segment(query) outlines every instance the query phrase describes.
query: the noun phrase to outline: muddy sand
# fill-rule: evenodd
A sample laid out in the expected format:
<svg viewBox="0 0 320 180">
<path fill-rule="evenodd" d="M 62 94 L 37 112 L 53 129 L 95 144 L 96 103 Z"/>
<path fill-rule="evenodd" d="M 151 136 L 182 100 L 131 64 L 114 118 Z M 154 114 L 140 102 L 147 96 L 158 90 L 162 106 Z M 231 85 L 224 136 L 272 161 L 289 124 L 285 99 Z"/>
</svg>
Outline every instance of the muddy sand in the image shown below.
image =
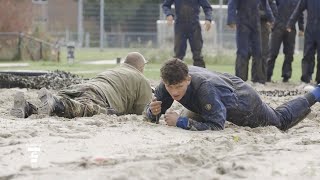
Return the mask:
<svg viewBox="0 0 320 180">
<path fill-rule="evenodd" d="M 57 117 L 42 117 L 34 115 L 26 119 L 19 119 L 9 115 L 9 111 L 13 104 L 13 95 L 18 91 L 23 91 L 31 102 L 39 104 L 37 97 L 37 90 L 13 88 L 15 89 L 0 89 L 0 174 L 0 179 L 53 179 L 118 179 L 209 179 L 253 179 L 282 179 L 298 180 L 303 179 L 320 179 L 320 119 L 319 115 L 320 104 L 313 105 L 311 114 L 298 125 L 286 132 L 282 132 L 274 127 L 261 127 L 257 128 L 241 127 L 227 123 L 224 131 L 213 131 L 195 132 L 167 126 L 161 118 L 159 125 L 143 121 L 143 117 L 135 115 L 117 116 L 98 115 L 91 117 L 69 119 Z M 267 103 L 274 107 L 296 96 L 295 94 L 284 95 L 263 93 L 262 97 Z M 298 84 L 270 84 L 265 87 L 260 87 L 260 90 L 275 92 L 274 90 L 294 91 Z"/>
</svg>

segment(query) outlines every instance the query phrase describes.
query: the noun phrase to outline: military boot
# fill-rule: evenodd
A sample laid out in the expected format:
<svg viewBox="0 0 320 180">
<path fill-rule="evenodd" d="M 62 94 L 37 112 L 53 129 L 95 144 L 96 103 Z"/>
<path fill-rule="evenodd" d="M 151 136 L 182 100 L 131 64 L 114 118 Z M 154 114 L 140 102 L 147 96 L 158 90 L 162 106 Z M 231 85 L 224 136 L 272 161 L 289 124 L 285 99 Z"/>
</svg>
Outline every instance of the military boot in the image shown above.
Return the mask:
<svg viewBox="0 0 320 180">
<path fill-rule="evenodd" d="M 244 81 L 247 81 L 248 77 L 248 70 L 249 60 L 248 58 L 244 58 L 238 55 L 237 54 L 235 69 L 235 75 L 240 78 Z"/>
<path fill-rule="evenodd" d="M 50 116 L 55 114 L 59 116 L 64 113 L 65 109 L 65 107 L 62 102 L 49 91 L 45 88 L 41 88 L 38 94 L 38 98 L 40 99 L 41 103 L 41 104 L 38 110 L 39 112 L 39 114 L 43 114 L 48 115 Z"/>
<path fill-rule="evenodd" d="M 14 103 L 13 107 L 10 111 L 10 115 L 14 116 L 18 118 L 26 118 L 33 114 L 37 114 L 38 112 L 37 107 L 32 104 L 31 103 L 26 101 L 23 92 L 17 92 L 14 96 Z"/>
<path fill-rule="evenodd" d="M 194 60 L 193 65 L 196 66 L 205 68 L 206 67 L 205 64 L 204 60 Z"/>
</svg>

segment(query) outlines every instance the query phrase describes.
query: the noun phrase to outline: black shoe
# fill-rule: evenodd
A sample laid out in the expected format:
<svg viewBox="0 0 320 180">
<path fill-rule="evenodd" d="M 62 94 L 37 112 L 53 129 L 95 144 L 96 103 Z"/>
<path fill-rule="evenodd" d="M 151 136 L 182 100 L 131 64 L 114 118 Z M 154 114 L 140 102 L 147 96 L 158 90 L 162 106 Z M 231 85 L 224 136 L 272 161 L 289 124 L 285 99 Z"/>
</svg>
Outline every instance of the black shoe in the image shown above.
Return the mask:
<svg viewBox="0 0 320 180">
<path fill-rule="evenodd" d="M 18 118 L 26 118 L 27 116 L 27 109 L 28 104 L 25 99 L 24 94 L 23 92 L 17 92 L 14 96 L 14 103 L 13 107 L 10 111 L 10 115 L 14 116 Z"/>
<path fill-rule="evenodd" d="M 282 81 L 282 82 L 287 83 L 285 82 L 289 82 L 289 78 L 285 77 L 284 77 Z"/>
<path fill-rule="evenodd" d="M 205 62 L 202 60 L 196 60 L 198 61 L 194 61 L 193 64 L 195 66 L 201 67 L 205 68 L 206 66 L 205 67 Z"/>
</svg>

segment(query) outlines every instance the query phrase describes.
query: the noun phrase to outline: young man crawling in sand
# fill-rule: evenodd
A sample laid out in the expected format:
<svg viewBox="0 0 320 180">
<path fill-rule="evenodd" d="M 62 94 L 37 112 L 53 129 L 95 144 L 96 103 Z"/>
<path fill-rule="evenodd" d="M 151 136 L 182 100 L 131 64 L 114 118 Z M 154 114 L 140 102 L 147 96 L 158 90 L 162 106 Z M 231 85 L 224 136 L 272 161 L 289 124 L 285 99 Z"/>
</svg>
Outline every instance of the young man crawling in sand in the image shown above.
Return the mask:
<svg viewBox="0 0 320 180">
<path fill-rule="evenodd" d="M 26 101 L 22 92 L 17 93 L 14 98 L 14 105 L 10 112 L 11 115 L 21 118 L 26 118 L 33 114 L 40 114 L 55 115 L 68 118 L 81 117 L 88 117 L 97 114 L 114 114 L 118 115 L 127 114 L 142 114 L 145 107 L 150 101 L 152 96 L 152 90 L 148 80 L 143 75 L 146 60 L 139 52 L 131 52 L 126 57 L 123 64 L 119 67 L 103 72 L 96 77 L 82 84 L 74 85 L 63 90 L 60 90 L 56 96 L 43 87 L 38 94 L 41 104 L 38 108 L 29 102 Z"/>
<path fill-rule="evenodd" d="M 302 120 L 311 112 L 310 107 L 320 100 L 320 85 L 313 90 L 303 96 L 294 99 L 274 109 L 263 102 L 256 91 L 248 84 L 239 78 L 230 74 L 213 72 L 203 68 L 193 66 L 189 67 L 182 61 L 178 59 L 170 59 L 160 68 L 162 81 L 155 90 L 155 98 L 146 107 L 146 115 L 148 119 L 155 123 L 163 113 L 167 125 L 174 126 L 189 130 L 222 130 L 226 121 L 229 121 L 237 125 L 242 126 L 256 127 L 263 126 L 275 126 L 281 130 L 285 131 L 299 123 Z M 171 111 L 167 111 L 171 106 L 174 100 L 183 105 L 187 110 L 186 116 Z"/>
</svg>

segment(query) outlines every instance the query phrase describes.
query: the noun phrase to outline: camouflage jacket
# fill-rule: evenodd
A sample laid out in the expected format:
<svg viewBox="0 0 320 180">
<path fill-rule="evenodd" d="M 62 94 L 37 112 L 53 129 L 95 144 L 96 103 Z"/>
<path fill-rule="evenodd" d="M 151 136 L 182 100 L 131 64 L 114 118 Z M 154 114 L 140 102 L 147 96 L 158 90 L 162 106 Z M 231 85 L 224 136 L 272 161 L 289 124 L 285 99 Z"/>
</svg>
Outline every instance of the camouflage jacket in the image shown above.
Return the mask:
<svg viewBox="0 0 320 180">
<path fill-rule="evenodd" d="M 136 114 L 141 115 L 146 105 L 151 101 L 152 93 L 151 87 L 149 81 L 145 78 L 143 74 L 135 68 L 127 64 L 123 64 L 118 67 L 111 70 L 106 71 L 98 75 L 87 83 L 91 84 L 96 87 L 97 90 L 104 96 L 110 107 L 117 111 L 117 114 Z"/>
</svg>

